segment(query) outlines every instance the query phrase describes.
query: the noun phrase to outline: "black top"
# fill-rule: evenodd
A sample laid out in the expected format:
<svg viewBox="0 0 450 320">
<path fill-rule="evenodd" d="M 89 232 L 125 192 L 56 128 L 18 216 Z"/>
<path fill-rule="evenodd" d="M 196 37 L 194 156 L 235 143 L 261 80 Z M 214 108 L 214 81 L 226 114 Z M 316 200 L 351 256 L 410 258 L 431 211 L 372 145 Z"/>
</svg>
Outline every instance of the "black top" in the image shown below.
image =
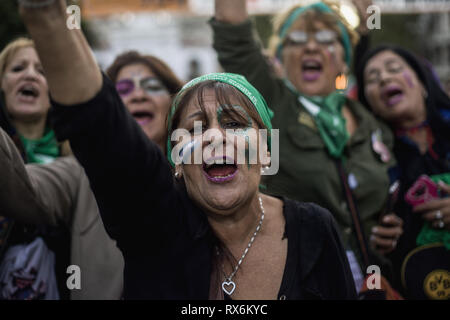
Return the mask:
<svg viewBox="0 0 450 320">
<path fill-rule="evenodd" d="M 84 167 L 89 178 L 108 234 L 115 239 L 124 256 L 125 261 L 124 280 L 124 298 L 129 299 L 208 299 L 213 256 L 216 241 L 205 214 L 190 200 L 184 187 L 174 182 L 171 169 L 165 157 L 156 144 L 150 141 L 125 108 L 111 81 L 104 76 L 102 90 L 91 100 L 77 106 L 62 106 L 53 102 L 52 118 L 57 136 L 60 140 L 69 139 L 74 153 Z M 285 235 L 288 239 L 287 261 L 278 298 L 284 296 L 288 299 L 350 299 L 356 296 L 353 280 L 334 220 L 329 212 L 315 205 L 283 199 L 286 222 Z"/>
<path fill-rule="evenodd" d="M 420 175 L 435 175 L 450 172 L 450 97 L 445 93 L 428 63 L 411 52 L 400 47 L 388 44 L 379 46 L 369 51 L 361 58 L 356 71 L 356 76 L 358 85 L 358 98 L 365 105 L 369 107 L 366 97 L 364 82 L 364 70 L 369 60 L 382 51 L 391 51 L 400 56 L 414 71 L 427 93 L 425 100 L 427 116 L 426 121 L 433 134 L 434 142 L 431 147 L 426 153 L 422 154 L 415 143 L 405 136 L 395 138 L 394 151 L 398 165 L 396 170 L 392 170 L 392 179 L 400 179 L 401 187 L 395 211 L 404 221 L 403 227 L 404 232 L 400 239 L 395 251 L 391 256 L 396 272 L 397 288 L 402 288 L 401 281 L 402 265 L 408 255 L 417 247 L 416 240 L 425 222 L 421 214 L 412 212 L 412 208 L 404 200 L 404 196 Z M 417 296 L 410 296 L 410 292 L 403 291 L 405 298 L 417 298 Z M 429 260 L 425 263 L 430 267 L 425 270 L 432 271 Z M 422 273 L 418 267 L 416 274 Z M 424 282 L 420 279 L 416 283 Z"/>
<path fill-rule="evenodd" d="M 422 218 L 422 214 L 413 212 L 411 206 L 404 201 L 405 195 L 409 189 L 420 176 L 424 174 L 430 176 L 450 172 L 450 139 L 446 135 L 431 127 L 435 141 L 432 146 L 434 155 L 428 151 L 422 155 L 416 144 L 411 140 L 406 137 L 398 137 L 396 140 L 394 151 L 398 161 L 397 174 L 401 184 L 399 196 L 399 200 L 394 211 L 404 220 L 404 233 L 400 239 L 396 250 L 392 255 L 392 259 L 396 275 L 396 286 L 403 289 L 403 294 L 408 298 L 410 293 L 403 288 L 401 283 L 401 270 L 404 260 L 411 251 L 417 247 L 416 240 L 426 221 Z"/>
</svg>

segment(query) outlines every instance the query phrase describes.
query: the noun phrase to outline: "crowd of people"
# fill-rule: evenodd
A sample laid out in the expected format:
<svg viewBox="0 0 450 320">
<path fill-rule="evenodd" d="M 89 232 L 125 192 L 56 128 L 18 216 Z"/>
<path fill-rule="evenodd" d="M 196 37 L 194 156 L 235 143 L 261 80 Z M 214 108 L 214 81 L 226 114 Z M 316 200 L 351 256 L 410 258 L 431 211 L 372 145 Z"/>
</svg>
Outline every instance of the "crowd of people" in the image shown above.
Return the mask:
<svg viewBox="0 0 450 320">
<path fill-rule="evenodd" d="M 210 299 L 214 300 L 265 299 L 450 299 L 450 99 L 428 62 L 405 49 L 390 44 L 368 49 L 368 29 L 353 29 L 341 15 L 336 2 L 325 1 L 295 6 L 275 17 L 270 52 L 262 50 L 247 12 L 245 0 L 215 0 L 215 12 L 209 23 L 213 31 L 213 45 L 224 72 L 197 76 L 185 85 L 161 59 L 134 51 L 123 52 L 105 72 L 99 68 L 81 31 L 66 28 L 65 1 L 19 0 L 20 13 L 31 37 L 14 40 L 0 52 L 0 299 Z M 79 287 L 68 288 L 66 268 L 72 264 L 81 268 Z M 266 174 L 270 161 L 279 162 L 276 174 Z M 373 265 L 381 270 L 381 280 L 371 278 Z M 359 1 L 361 20 L 370 1 Z M 353 71 L 357 83 L 350 89 L 347 79 Z M 250 133 L 266 130 L 266 137 Z"/>
</svg>

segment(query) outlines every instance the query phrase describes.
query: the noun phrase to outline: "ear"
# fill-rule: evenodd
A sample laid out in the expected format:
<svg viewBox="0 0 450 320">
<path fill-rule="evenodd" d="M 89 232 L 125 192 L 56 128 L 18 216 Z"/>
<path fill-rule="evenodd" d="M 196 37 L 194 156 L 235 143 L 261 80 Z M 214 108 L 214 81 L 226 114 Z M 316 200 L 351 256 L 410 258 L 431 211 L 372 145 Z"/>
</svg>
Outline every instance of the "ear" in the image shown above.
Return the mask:
<svg viewBox="0 0 450 320">
<path fill-rule="evenodd" d="M 182 178 L 183 174 L 183 169 L 181 165 L 177 165 L 176 164 L 175 169 L 174 175 L 177 180 L 180 180 Z"/>
<path fill-rule="evenodd" d="M 420 86 L 421 92 L 424 99 L 427 99 L 428 97 L 428 93 L 424 85 L 419 81 L 418 81 Z"/>
</svg>

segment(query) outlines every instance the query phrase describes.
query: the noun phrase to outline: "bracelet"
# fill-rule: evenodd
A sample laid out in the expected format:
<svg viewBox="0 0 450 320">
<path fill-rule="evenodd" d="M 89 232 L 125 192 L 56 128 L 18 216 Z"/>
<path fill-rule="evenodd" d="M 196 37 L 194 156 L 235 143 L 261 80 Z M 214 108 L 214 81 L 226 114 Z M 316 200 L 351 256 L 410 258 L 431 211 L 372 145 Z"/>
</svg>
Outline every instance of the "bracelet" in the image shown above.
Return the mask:
<svg viewBox="0 0 450 320">
<path fill-rule="evenodd" d="M 20 5 L 25 8 L 36 9 L 47 7 L 51 5 L 56 1 L 54 0 L 49 0 L 41 1 L 37 2 L 28 0 L 18 0 L 19 5 Z"/>
</svg>

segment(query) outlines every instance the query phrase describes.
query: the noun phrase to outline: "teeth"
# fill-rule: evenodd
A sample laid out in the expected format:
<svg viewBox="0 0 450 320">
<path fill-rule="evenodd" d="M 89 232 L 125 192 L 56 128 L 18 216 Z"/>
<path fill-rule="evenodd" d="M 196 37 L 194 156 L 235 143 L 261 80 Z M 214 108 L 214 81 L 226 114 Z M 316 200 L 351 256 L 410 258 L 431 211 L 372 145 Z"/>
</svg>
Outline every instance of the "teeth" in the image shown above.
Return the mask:
<svg viewBox="0 0 450 320">
<path fill-rule="evenodd" d="M 304 63 L 304 67 L 312 68 L 316 68 L 320 67 L 320 64 L 316 62 L 310 61 L 311 62 L 306 62 Z"/>
<path fill-rule="evenodd" d="M 230 176 L 233 174 L 228 174 L 230 175 L 220 176 L 214 176 L 214 178 L 225 178 Z"/>
<path fill-rule="evenodd" d="M 37 96 L 37 90 L 31 85 L 26 85 L 20 89 L 20 91 L 23 95 L 26 92 L 28 92 L 32 94 L 30 95 Z"/>
<path fill-rule="evenodd" d="M 208 169 L 212 166 L 216 164 L 219 165 L 231 165 L 235 163 L 228 163 L 227 164 L 226 159 L 215 159 L 214 161 L 208 164 L 208 163 L 205 164 L 205 168 Z"/>
</svg>

